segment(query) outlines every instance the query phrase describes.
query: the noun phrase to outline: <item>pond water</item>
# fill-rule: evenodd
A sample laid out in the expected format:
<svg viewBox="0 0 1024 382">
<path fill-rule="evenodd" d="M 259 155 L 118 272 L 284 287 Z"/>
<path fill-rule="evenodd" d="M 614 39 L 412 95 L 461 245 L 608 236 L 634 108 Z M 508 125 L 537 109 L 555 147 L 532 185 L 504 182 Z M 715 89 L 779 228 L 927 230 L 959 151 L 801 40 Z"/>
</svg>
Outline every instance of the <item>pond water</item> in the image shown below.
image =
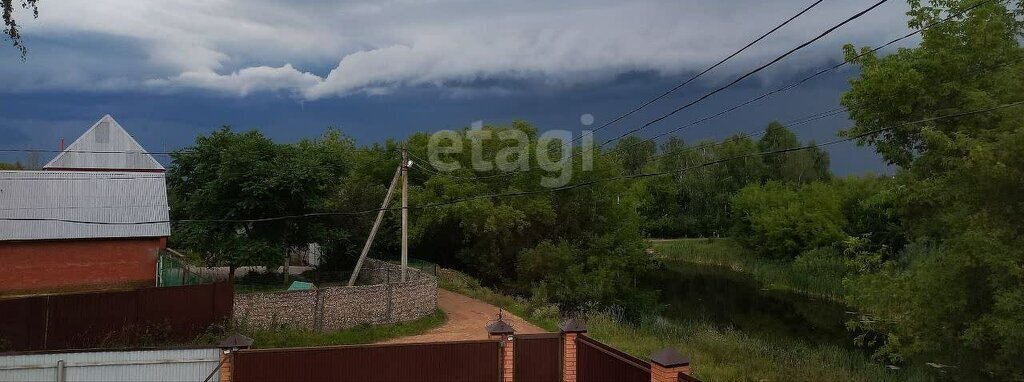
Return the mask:
<svg viewBox="0 0 1024 382">
<path fill-rule="evenodd" d="M 796 293 L 763 289 L 758 281 L 749 276 L 723 267 L 679 262 L 669 262 L 661 269 L 644 278 L 643 287 L 660 291 L 660 300 L 664 308 L 661 315 L 669 319 L 682 321 L 701 319 L 717 324 L 721 327 L 732 327 L 751 334 L 765 336 L 784 336 L 793 337 L 816 343 L 824 343 L 852 347 L 853 334 L 846 329 L 845 323 L 850 317 L 849 308 L 840 303 Z"/>
</svg>

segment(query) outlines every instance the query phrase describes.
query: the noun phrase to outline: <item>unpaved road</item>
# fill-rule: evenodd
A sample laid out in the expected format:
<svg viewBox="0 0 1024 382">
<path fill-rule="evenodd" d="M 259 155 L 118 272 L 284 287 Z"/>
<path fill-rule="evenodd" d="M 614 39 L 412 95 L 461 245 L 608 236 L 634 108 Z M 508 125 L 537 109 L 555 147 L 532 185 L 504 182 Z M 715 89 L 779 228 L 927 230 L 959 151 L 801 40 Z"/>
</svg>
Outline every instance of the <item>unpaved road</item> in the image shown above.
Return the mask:
<svg viewBox="0 0 1024 382">
<path fill-rule="evenodd" d="M 397 338 L 382 343 L 410 343 L 444 341 L 455 341 L 487 339 L 486 325 L 497 317 L 499 309 L 491 304 L 462 295 L 442 289 L 438 289 L 438 304 L 447 316 L 447 322 L 441 326 L 419 335 Z M 505 321 L 511 325 L 517 334 L 543 333 L 544 330 L 506 311 L 502 315 Z"/>
</svg>

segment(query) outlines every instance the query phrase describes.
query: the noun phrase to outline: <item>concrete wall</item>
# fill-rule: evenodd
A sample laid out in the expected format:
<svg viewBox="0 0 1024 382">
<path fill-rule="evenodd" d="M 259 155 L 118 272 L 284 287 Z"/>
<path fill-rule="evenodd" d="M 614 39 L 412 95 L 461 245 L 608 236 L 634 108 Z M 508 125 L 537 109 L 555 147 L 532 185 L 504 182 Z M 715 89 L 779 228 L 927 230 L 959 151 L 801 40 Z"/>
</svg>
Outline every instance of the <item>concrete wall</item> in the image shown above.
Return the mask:
<svg viewBox="0 0 1024 382">
<path fill-rule="evenodd" d="M 0 295 L 18 295 L 39 293 L 70 292 L 154 286 L 158 251 L 166 246 L 166 238 L 135 238 L 131 239 L 95 239 L 20 241 L 0 242 L 0 262 L 5 268 L 0 274 Z"/>
<path fill-rule="evenodd" d="M 234 318 L 245 324 L 260 327 L 276 327 L 283 326 L 321 330 L 338 330 L 362 324 L 385 324 L 413 320 L 430 314 L 437 309 L 437 281 L 435 277 L 409 268 L 406 282 L 385 282 L 389 280 L 400 280 L 400 266 L 368 258 L 360 277 L 361 283 L 366 285 L 327 287 L 306 291 L 286 291 L 235 295 Z"/>
</svg>

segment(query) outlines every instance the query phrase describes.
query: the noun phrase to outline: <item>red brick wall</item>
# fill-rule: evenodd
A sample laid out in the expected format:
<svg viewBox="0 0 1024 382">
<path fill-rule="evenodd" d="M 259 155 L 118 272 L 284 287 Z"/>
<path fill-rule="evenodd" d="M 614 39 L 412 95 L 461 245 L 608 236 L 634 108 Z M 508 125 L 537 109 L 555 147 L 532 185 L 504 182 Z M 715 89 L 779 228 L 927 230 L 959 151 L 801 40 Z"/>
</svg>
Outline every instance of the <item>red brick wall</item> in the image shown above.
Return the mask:
<svg viewBox="0 0 1024 382">
<path fill-rule="evenodd" d="M 576 338 L 578 334 L 574 332 L 563 332 L 563 350 L 562 350 L 564 359 L 563 362 L 563 382 L 577 382 L 577 377 L 576 369 L 577 367 L 577 357 Z"/>
<path fill-rule="evenodd" d="M 11 295 L 55 292 L 97 290 L 150 286 L 154 286 L 158 250 L 166 247 L 166 238 L 136 238 L 132 239 L 102 239 L 0 242 L 0 295 Z"/>
</svg>

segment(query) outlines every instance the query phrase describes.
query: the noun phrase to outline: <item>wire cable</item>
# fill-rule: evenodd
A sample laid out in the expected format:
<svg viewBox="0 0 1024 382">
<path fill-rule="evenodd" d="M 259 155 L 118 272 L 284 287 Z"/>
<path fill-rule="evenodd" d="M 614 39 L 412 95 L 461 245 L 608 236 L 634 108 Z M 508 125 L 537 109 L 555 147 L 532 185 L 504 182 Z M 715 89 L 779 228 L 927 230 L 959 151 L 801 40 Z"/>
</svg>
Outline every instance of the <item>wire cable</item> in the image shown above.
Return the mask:
<svg viewBox="0 0 1024 382">
<path fill-rule="evenodd" d="M 727 109 L 697 120 L 691 122 L 687 124 L 662 133 L 625 147 L 627 149 L 646 141 L 657 139 L 684 129 L 713 119 L 729 113 L 778 93 L 784 92 L 797 87 L 823 74 L 834 71 L 859 59 L 865 56 L 876 52 L 920 33 L 935 26 L 949 21 L 987 3 L 995 1 L 996 0 L 982 0 L 974 5 L 964 9 L 941 20 L 924 26 L 903 36 L 897 38 L 877 47 L 844 60 L 843 62 L 821 70 L 795 82 L 791 83 L 758 96 Z M 606 141 L 598 146 L 601 147 L 610 142 L 621 138 L 629 134 L 624 134 L 614 139 Z"/>
<path fill-rule="evenodd" d="M 607 177 L 564 186 L 546 189 L 480 195 L 412 206 L 408 209 L 420 209 L 433 208 L 476 200 L 503 197 L 514 197 L 557 192 L 579 188 L 610 181 L 643 178 L 676 174 L 700 168 L 740 159 L 780 154 L 823 147 L 851 141 L 906 126 L 947 119 L 958 118 L 992 112 L 1023 105 L 1024 101 L 1017 101 L 987 108 L 927 118 L 901 123 L 888 127 L 871 130 L 858 134 L 825 142 L 783 149 L 744 154 L 715 160 L 679 169 L 648 173 Z M 135 225 L 158 224 L 177 222 L 201 222 L 254 223 L 313 217 L 364 215 L 381 211 L 400 211 L 400 206 L 349 212 L 319 212 L 250 219 L 186 219 L 131 222 L 105 222 L 52 218 L 10 218 L 0 217 L 0 221 L 42 221 L 105 225 Z"/>
<path fill-rule="evenodd" d="M 613 141 L 634 133 L 642 129 L 659 122 L 708 98 L 771 66 L 792 54 L 802 49 L 826 36 L 841 27 L 859 18 L 878 7 L 887 2 L 889 0 L 880 0 L 869 7 L 851 16 L 839 23 L 827 29 L 811 39 L 795 47 L 764 64 L 738 77 L 732 81 L 706 94 L 667 113 L 649 121 L 615 138 L 606 141 L 599 145 L 602 147 L 609 142 Z"/>
<path fill-rule="evenodd" d="M 764 128 L 754 132 L 740 132 L 736 135 L 719 141 L 703 143 L 694 146 L 653 154 L 646 159 L 652 160 L 669 155 L 683 153 L 715 147 L 739 139 L 756 137 L 768 133 Z M 430 162 L 410 151 L 409 156 L 416 160 L 411 168 L 415 168 L 429 175 L 442 176 L 458 179 L 469 180 L 480 180 L 519 174 L 522 170 L 511 172 L 479 176 L 461 176 L 434 169 L 421 164 Z M 108 177 L 89 177 L 89 176 L 70 178 L 44 177 L 42 178 L 0 177 L 0 180 L 80 180 L 112 179 L 116 180 L 129 179 L 158 179 L 165 178 L 165 175 L 142 176 L 128 176 L 123 170 L 119 175 L 112 174 Z M 843 107 L 838 107 L 795 118 L 782 124 L 785 128 L 794 127 L 838 115 L 851 110 Z M 965 73 L 974 76 L 990 71 L 999 69 L 1024 61 L 1024 56 L 998 64 Z M 20 170 L 0 170 L 0 174 L 7 172 L 23 172 Z M 92 174 L 97 172 L 84 171 L 83 175 Z M 49 173 L 59 173 L 59 171 L 45 171 Z M 400 151 L 400 148 L 394 148 L 393 151 Z M 948 81 L 941 84 L 947 84 L 953 81 Z"/>
<path fill-rule="evenodd" d="M 672 88 L 622 114 L 600 126 L 592 130 L 594 132 L 598 131 L 618 122 L 631 115 L 664 98 L 726 62 L 767 37 L 820 4 L 824 0 L 817 0 L 802 10 L 747 44 L 716 63 Z"/>
<path fill-rule="evenodd" d="M 840 114 L 850 110 L 841 107 L 799 118 L 791 122 L 785 123 L 782 125 L 789 127 L 800 125 Z M 995 70 L 1024 61 L 1024 56 L 1019 58 L 1007 61 L 997 65 L 966 73 L 973 76 L 985 72 Z M 763 129 L 756 133 L 740 133 L 741 135 L 734 138 L 753 137 L 766 134 L 768 131 Z M 675 150 L 650 156 L 647 160 L 655 159 L 667 155 L 676 154 Z M 726 143 L 728 140 L 712 143 L 700 148 L 713 147 Z M 683 150 L 684 153 L 693 150 Z M 952 81 L 942 83 L 945 84 L 952 82 Z M 695 147 L 691 149 L 696 149 L 699 147 Z"/>
</svg>

